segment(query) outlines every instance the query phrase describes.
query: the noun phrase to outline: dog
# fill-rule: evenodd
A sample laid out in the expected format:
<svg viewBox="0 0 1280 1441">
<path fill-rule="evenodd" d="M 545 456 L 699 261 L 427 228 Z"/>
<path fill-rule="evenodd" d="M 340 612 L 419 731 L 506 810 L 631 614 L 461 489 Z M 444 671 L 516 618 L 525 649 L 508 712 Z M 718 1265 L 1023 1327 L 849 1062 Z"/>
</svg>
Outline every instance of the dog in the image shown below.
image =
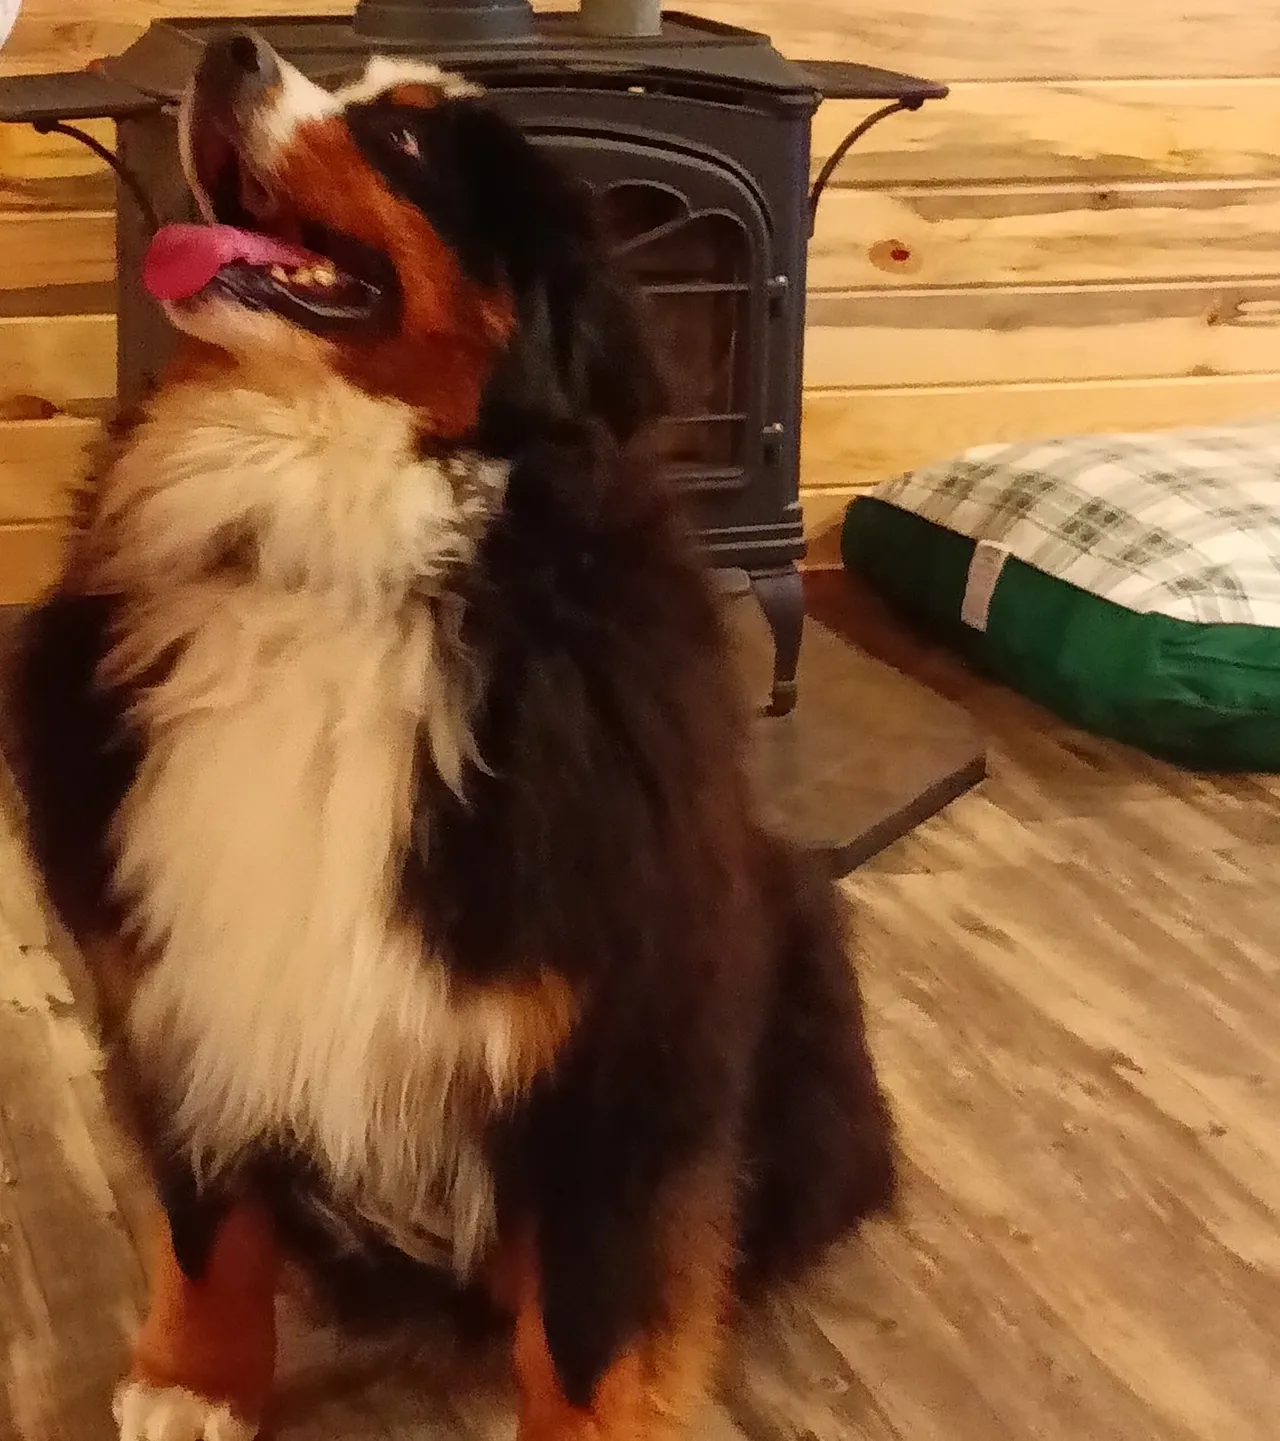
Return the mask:
<svg viewBox="0 0 1280 1441">
<path fill-rule="evenodd" d="M 719 603 L 652 440 L 667 401 L 637 301 L 613 264 L 587 191 L 461 77 L 380 58 L 346 90 L 319 89 L 251 33 L 232 33 L 206 50 L 180 112 L 181 156 L 204 222 L 159 232 L 145 274 L 184 343 L 140 413 L 120 421 L 97 468 L 63 580 L 30 617 L 13 701 L 33 851 L 54 909 L 80 947 L 96 986 L 112 1104 L 144 1155 L 161 1204 L 146 1314 L 115 1403 L 122 1441 L 247 1441 L 270 1399 L 281 1268 L 300 1266 L 343 1316 L 396 1295 L 412 1310 L 439 1294 L 492 1301 L 510 1325 L 521 1441 L 658 1441 L 683 1435 L 714 1376 L 718 1348 L 736 1306 L 807 1269 L 895 1194 L 894 1124 L 867 1045 L 862 1002 L 834 886 L 757 822 L 743 762 L 750 730 Z"/>
</svg>

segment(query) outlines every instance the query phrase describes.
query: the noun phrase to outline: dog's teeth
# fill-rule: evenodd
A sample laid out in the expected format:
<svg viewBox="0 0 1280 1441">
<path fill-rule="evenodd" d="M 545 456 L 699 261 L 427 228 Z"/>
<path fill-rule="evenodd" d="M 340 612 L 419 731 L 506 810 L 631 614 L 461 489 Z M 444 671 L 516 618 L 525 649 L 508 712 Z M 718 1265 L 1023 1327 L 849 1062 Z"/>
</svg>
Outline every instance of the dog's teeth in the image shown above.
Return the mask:
<svg viewBox="0 0 1280 1441">
<path fill-rule="evenodd" d="M 308 267 L 300 267 L 293 272 L 291 279 L 294 284 L 308 286 L 312 284 L 314 277 L 314 273 L 312 269 Z"/>
<path fill-rule="evenodd" d="M 336 269 L 332 265 L 326 264 L 314 268 L 312 272 L 312 279 L 313 283 L 324 288 L 330 288 L 337 284 L 338 277 Z"/>
<path fill-rule="evenodd" d="M 283 267 L 279 265 L 271 266 L 270 273 L 272 279 L 279 283 L 288 283 L 290 277 Z"/>
</svg>

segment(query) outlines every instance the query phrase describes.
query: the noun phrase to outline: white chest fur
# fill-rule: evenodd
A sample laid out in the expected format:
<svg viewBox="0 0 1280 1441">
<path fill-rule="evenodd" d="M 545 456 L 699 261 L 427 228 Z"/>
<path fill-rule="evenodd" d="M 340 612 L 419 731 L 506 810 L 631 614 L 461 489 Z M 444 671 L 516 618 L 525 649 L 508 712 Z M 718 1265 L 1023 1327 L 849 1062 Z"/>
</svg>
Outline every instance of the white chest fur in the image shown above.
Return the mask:
<svg viewBox="0 0 1280 1441">
<path fill-rule="evenodd" d="M 330 627 L 287 600 L 273 616 L 252 593 L 231 592 L 192 638 L 169 679 L 147 701 L 152 744 L 120 819 L 118 880 L 156 960 L 129 1013 L 132 1039 L 159 1062 L 178 1090 L 177 1129 L 204 1166 L 227 1166 L 256 1141 L 297 1139 L 322 1162 L 344 1193 L 387 1229 L 440 1228 L 440 1210 L 462 1266 L 485 1240 L 491 1212 L 489 1180 L 458 1096 L 484 1079 L 499 1095 L 504 1085 L 502 1043 L 481 1012 L 452 1004 L 444 969 L 423 951 L 413 928 L 394 919 L 394 890 L 409 818 L 413 757 L 424 684 L 431 667 L 428 628 L 390 636 L 368 627 Z"/>
<path fill-rule="evenodd" d="M 447 779 L 467 745 L 466 720 L 430 608 L 396 606 L 394 587 L 406 573 L 420 582 L 432 554 L 456 560 L 468 526 L 446 504 L 448 477 L 421 474 L 382 424 L 376 461 L 353 455 L 345 430 L 336 471 L 311 414 L 303 443 L 288 430 L 289 410 L 273 401 L 270 437 L 256 433 L 252 466 L 244 461 L 244 402 L 234 417 L 218 412 L 183 449 L 154 424 L 108 480 L 103 511 L 116 542 L 109 568 L 143 594 L 136 635 L 122 644 L 116 666 L 137 669 L 165 648 L 178 659 L 139 705 L 148 750 L 119 818 L 117 882 L 153 964 L 134 997 L 128 1019 L 131 1041 L 169 1081 L 177 1138 L 205 1169 L 228 1167 L 257 1142 L 296 1141 L 321 1163 L 343 1195 L 412 1250 L 422 1231 L 445 1235 L 462 1270 L 485 1243 L 492 1221 L 492 1194 L 472 1108 L 477 1090 L 501 1097 L 508 1083 L 509 1049 L 501 1009 L 452 995 L 444 969 L 395 911 L 395 890 L 410 820 L 415 753 L 425 737 Z M 218 527 L 250 516 L 262 537 L 267 578 L 233 584 L 180 572 Z"/>
</svg>

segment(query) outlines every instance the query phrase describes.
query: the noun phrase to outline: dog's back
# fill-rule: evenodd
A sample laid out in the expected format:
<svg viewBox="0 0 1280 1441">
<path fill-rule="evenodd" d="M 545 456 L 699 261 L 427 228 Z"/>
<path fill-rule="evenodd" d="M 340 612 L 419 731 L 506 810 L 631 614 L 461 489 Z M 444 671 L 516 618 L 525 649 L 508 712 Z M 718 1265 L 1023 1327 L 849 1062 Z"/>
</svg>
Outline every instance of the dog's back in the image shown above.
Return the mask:
<svg viewBox="0 0 1280 1441">
<path fill-rule="evenodd" d="M 868 1048 L 862 1002 L 844 910 L 836 890 L 806 859 L 781 842 L 771 842 L 767 880 L 776 928 L 776 976 L 761 1050 L 749 1128 L 749 1182 L 744 1199 L 740 1285 L 747 1294 L 805 1271 L 864 1218 L 888 1209 L 894 1200 L 896 1175 L 892 1120 Z"/>
</svg>

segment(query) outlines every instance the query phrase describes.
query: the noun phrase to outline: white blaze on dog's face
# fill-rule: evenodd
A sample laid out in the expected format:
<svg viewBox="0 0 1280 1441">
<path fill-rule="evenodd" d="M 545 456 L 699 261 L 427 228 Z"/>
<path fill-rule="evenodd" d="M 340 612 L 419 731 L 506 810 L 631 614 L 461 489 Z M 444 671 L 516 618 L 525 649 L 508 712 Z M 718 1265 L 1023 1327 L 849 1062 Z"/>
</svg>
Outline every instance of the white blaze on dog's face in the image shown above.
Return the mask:
<svg viewBox="0 0 1280 1441">
<path fill-rule="evenodd" d="M 433 66 L 375 58 L 360 81 L 334 94 L 320 88 L 251 34 L 238 34 L 209 46 L 184 100 L 179 128 L 183 167 L 206 224 L 161 231 L 148 258 L 146 282 L 178 328 L 241 358 L 336 370 L 368 393 L 390 396 L 429 412 L 429 429 L 442 436 L 464 434 L 474 423 L 484 386 L 514 327 L 514 303 L 499 246 L 491 245 L 497 189 L 470 182 L 461 170 L 491 149 L 505 167 L 521 167 L 523 139 L 477 102 L 478 88 Z"/>
</svg>

